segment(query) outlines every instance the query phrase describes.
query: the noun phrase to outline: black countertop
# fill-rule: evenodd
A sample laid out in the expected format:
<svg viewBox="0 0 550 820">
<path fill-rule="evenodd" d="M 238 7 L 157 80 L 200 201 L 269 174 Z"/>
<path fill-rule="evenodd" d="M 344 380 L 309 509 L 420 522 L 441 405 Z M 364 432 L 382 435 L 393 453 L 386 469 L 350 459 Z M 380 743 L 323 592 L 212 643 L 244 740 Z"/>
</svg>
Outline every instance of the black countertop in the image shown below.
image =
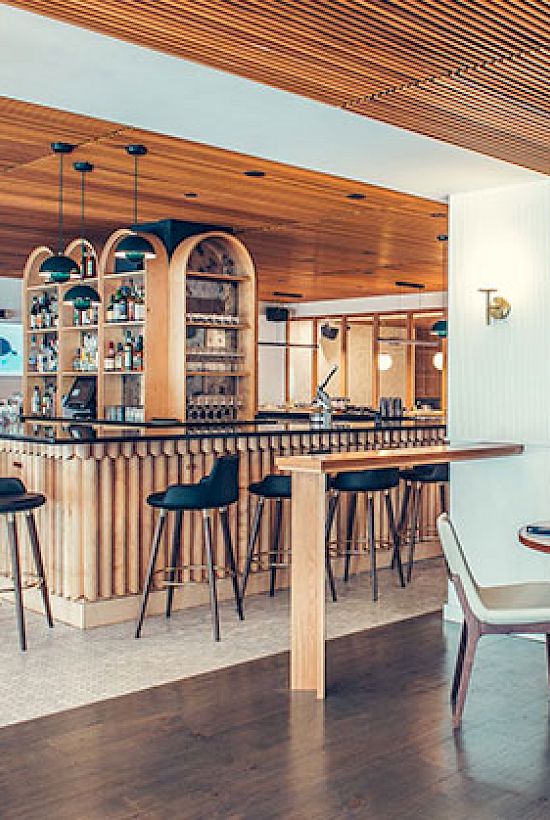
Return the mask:
<svg viewBox="0 0 550 820">
<path fill-rule="evenodd" d="M 75 421 L 64 419 L 33 419 L 25 416 L 21 421 L 0 428 L 0 440 L 11 440 L 52 444 L 63 444 L 83 442 L 90 444 L 128 441 L 187 440 L 268 436 L 276 436 L 354 432 L 393 431 L 423 429 L 444 430 L 446 425 L 423 420 L 399 420 L 383 423 L 368 421 L 346 422 L 334 421 L 331 427 L 319 427 L 308 422 L 271 420 L 243 421 L 230 424 L 214 423 L 181 423 L 170 421 L 143 423 L 125 423 L 100 420 L 92 421 Z"/>
</svg>

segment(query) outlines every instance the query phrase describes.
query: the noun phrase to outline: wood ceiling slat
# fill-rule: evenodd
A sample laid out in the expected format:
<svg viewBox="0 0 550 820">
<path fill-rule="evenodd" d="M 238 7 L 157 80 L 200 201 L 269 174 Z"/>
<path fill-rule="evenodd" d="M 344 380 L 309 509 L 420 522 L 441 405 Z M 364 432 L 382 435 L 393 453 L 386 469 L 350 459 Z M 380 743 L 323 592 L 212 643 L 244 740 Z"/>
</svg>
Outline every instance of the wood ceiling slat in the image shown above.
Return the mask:
<svg viewBox="0 0 550 820">
<path fill-rule="evenodd" d="M 541 119 L 548 113 L 550 77 L 550 16 L 548 3 L 531 0 L 478 0 L 474 3 L 452 0 L 339 0 L 338 4 L 327 0 L 110 0 L 11 0 L 10 4 L 241 75 L 332 104 L 547 173 L 550 173 L 550 156 Z M 419 100 L 415 106 L 402 99 L 407 95 Z"/>
<path fill-rule="evenodd" d="M 50 152 L 49 143 L 63 135 L 79 145 L 70 159 L 87 159 L 96 167 L 87 180 L 87 235 L 97 243 L 131 218 L 132 164 L 122 148 L 130 142 L 144 142 L 150 151 L 140 164 L 139 218 L 144 222 L 169 217 L 233 227 L 250 247 L 258 266 L 261 298 L 284 300 L 272 291 L 301 292 L 304 298 L 332 298 L 394 292 L 396 276 L 422 282 L 430 289 L 439 290 L 444 286 L 444 247 L 435 237 L 447 231 L 446 206 L 423 199 L 287 166 L 102 121 L 0 98 L 0 275 L 19 274 L 28 251 L 37 244 L 55 244 L 57 209 L 57 160 Z M 79 235 L 79 176 L 67 165 L 64 196 L 65 236 Z M 267 176 L 260 180 L 244 177 L 243 171 L 251 167 L 262 168 Z M 367 199 L 353 203 L 345 194 L 361 191 Z M 198 200 L 184 199 L 184 191 L 198 191 Z M 14 165 L 13 154 L 17 145 L 22 142 L 18 164 Z"/>
</svg>

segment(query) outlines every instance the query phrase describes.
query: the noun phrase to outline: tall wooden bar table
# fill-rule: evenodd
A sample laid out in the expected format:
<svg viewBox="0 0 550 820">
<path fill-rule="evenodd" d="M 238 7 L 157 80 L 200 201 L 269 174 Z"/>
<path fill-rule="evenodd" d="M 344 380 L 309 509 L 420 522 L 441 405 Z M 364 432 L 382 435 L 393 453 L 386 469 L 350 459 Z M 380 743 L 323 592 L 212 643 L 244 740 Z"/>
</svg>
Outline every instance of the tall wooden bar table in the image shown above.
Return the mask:
<svg viewBox="0 0 550 820">
<path fill-rule="evenodd" d="M 326 500 L 326 476 L 337 472 L 396 467 L 406 469 L 422 464 L 434 464 L 512 456 L 523 453 L 523 445 L 506 443 L 461 443 L 358 452 L 282 456 L 275 459 L 278 471 L 292 474 L 292 501 L 291 635 L 290 690 L 314 691 L 319 700 L 325 697 L 325 524 Z"/>
</svg>

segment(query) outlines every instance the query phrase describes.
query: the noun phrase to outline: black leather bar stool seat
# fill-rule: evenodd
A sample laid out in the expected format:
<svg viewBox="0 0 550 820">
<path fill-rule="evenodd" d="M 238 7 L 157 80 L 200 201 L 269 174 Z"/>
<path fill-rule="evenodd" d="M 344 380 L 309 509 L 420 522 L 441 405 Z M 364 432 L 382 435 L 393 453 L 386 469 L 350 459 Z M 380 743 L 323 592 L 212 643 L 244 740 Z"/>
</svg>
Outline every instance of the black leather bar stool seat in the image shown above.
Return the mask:
<svg viewBox="0 0 550 820">
<path fill-rule="evenodd" d="M 20 647 L 24 651 L 27 647 L 22 595 L 23 589 L 38 587 L 41 592 L 48 626 L 53 628 L 53 623 L 45 574 L 33 511 L 46 503 L 46 497 L 39 493 L 27 492 L 24 484 L 18 478 L 0 478 L 0 514 L 6 516 L 9 544 L 11 556 L 13 583 L 13 589 L 2 588 L 3 592 L 10 591 L 14 592 Z M 22 578 L 18 537 L 15 516 L 21 513 L 25 514 L 30 545 L 37 574 L 23 583 Z"/>
<path fill-rule="evenodd" d="M 266 476 L 259 482 L 251 483 L 248 488 L 250 493 L 267 498 L 274 499 L 272 498 L 291 499 L 291 477 L 287 475 L 271 474 Z"/>
<path fill-rule="evenodd" d="M 407 582 L 411 580 L 413 567 L 418 525 L 424 486 L 439 484 L 439 497 L 440 513 L 447 512 L 446 493 L 445 488 L 449 481 L 449 463 L 419 465 L 407 470 L 401 470 L 399 474 L 400 480 L 405 481 L 398 526 L 399 537 L 402 542 L 408 532 Z"/>
<path fill-rule="evenodd" d="M 140 637 L 148 599 L 152 587 L 157 557 L 166 516 L 170 511 L 175 514 L 170 566 L 159 571 L 166 575 L 164 584 L 167 590 L 165 617 L 171 616 L 175 586 L 183 586 L 183 570 L 188 569 L 206 569 L 208 574 L 213 634 L 215 640 L 220 641 L 219 612 L 217 593 L 217 572 L 221 570 L 231 576 L 237 612 L 240 619 L 244 618 L 238 584 L 236 566 L 228 518 L 228 507 L 238 500 L 238 455 L 229 455 L 218 458 L 210 474 L 195 484 L 177 484 L 169 486 L 165 491 L 152 493 L 146 500 L 149 505 L 159 510 L 142 596 L 135 636 Z M 203 511 L 203 533 L 206 563 L 192 567 L 179 565 L 181 549 L 181 535 L 183 512 Z M 218 508 L 225 549 L 226 564 L 222 567 L 214 565 L 211 529 L 210 512 Z M 177 574 L 181 575 L 182 581 L 175 580 Z"/>
<path fill-rule="evenodd" d="M 363 555 L 365 551 L 353 548 L 353 535 L 358 493 L 365 493 L 367 502 L 367 535 L 366 540 L 370 554 L 372 589 L 372 597 L 375 602 L 378 597 L 378 586 L 376 560 L 374 495 L 382 492 L 384 496 L 389 533 L 393 547 L 392 564 L 397 566 L 401 586 L 405 585 L 401 563 L 399 538 L 395 522 L 393 507 L 390 491 L 399 485 L 399 471 L 395 468 L 381 468 L 383 469 L 343 472 L 339 473 L 331 479 L 330 486 L 331 494 L 328 507 L 326 531 L 328 540 L 340 495 L 344 492 L 350 494 L 349 501 L 345 549 L 336 553 L 345 555 L 344 581 L 348 583 L 349 577 L 350 563 L 352 555 Z"/>
<path fill-rule="evenodd" d="M 245 592 L 253 561 L 260 562 L 261 556 L 255 549 L 263 511 L 266 500 L 275 500 L 274 520 L 268 557 L 268 567 L 270 574 L 270 588 L 269 593 L 272 598 L 275 593 L 277 569 L 289 566 L 283 560 L 280 549 L 280 538 L 282 518 L 283 500 L 291 500 L 291 476 L 279 474 L 268 474 L 261 481 L 250 484 L 248 489 L 250 493 L 258 497 L 258 501 L 254 515 L 248 543 L 244 570 L 241 583 L 241 600 L 244 600 Z M 327 575 L 333 599 L 336 602 L 336 591 L 327 544 L 326 563 Z"/>
</svg>

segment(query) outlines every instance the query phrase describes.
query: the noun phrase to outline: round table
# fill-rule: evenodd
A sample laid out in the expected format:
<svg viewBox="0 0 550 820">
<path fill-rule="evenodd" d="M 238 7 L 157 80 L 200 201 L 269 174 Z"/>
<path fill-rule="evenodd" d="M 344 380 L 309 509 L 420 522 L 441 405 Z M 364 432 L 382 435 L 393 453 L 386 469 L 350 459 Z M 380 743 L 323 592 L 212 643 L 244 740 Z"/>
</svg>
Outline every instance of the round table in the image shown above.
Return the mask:
<svg viewBox="0 0 550 820">
<path fill-rule="evenodd" d="M 550 553 L 550 536 L 537 535 L 532 533 L 527 532 L 527 526 L 523 526 L 518 532 L 518 536 L 520 543 L 529 548 L 544 553 Z M 550 526 L 548 522 L 544 522 L 544 526 Z"/>
</svg>

